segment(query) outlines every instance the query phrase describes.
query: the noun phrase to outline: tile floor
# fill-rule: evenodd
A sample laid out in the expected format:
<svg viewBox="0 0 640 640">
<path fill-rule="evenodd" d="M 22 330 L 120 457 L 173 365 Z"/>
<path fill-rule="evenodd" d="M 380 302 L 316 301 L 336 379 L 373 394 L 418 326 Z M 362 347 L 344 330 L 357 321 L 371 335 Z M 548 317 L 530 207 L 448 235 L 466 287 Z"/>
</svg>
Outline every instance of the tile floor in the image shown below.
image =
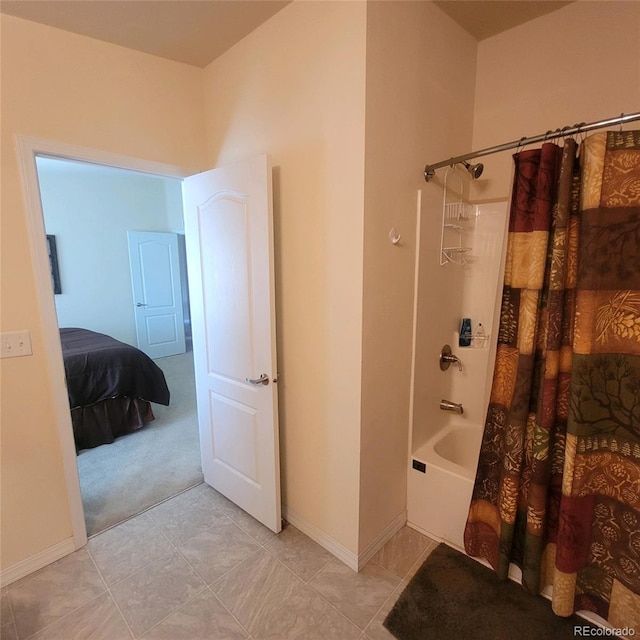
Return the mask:
<svg viewBox="0 0 640 640">
<path fill-rule="evenodd" d="M 128 640 L 140 638 L 147 640 L 352 640 L 388 640 L 392 637 L 381 624 L 407 582 L 437 543 L 405 527 L 386 544 L 359 574 L 354 572 L 290 524 L 276 536 L 204 483 L 181 494 L 128 521 L 92 538 L 86 547 L 1 590 L 1 640 Z"/>
</svg>

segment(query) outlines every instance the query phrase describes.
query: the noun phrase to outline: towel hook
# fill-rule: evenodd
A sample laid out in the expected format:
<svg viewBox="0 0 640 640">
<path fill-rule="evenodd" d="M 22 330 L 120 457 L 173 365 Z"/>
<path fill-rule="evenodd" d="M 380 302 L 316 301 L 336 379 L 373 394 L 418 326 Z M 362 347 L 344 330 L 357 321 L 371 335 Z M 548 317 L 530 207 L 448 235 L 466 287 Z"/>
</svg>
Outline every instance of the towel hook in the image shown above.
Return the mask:
<svg viewBox="0 0 640 640">
<path fill-rule="evenodd" d="M 395 227 L 392 227 L 388 235 L 389 239 L 393 245 L 397 245 L 400 241 L 401 237 L 402 237 L 400 233 L 398 233 Z"/>
</svg>

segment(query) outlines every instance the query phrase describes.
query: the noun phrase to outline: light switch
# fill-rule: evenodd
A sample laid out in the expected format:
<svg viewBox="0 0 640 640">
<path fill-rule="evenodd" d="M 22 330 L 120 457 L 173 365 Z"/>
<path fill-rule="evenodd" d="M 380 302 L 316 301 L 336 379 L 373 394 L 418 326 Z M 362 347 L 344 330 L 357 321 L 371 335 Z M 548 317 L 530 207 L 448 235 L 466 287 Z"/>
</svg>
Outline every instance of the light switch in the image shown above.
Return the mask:
<svg viewBox="0 0 640 640">
<path fill-rule="evenodd" d="M 6 332 L 0 333 L 0 358 L 8 358 L 32 355 L 32 348 L 29 330 L 21 330 L 23 331 Z"/>
</svg>

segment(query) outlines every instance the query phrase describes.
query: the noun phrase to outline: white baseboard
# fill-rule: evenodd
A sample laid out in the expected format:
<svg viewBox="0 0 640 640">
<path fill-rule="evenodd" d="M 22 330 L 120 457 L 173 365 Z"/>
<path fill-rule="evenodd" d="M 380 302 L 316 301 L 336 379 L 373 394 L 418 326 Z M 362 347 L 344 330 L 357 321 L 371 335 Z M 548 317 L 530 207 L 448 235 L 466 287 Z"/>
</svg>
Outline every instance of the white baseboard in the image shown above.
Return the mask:
<svg viewBox="0 0 640 640">
<path fill-rule="evenodd" d="M 294 510 L 287 506 L 283 505 L 283 516 L 286 520 L 353 570 L 358 572 L 392 536 L 402 528 L 406 522 L 406 511 L 398 515 L 366 548 L 361 554 L 356 554 L 314 525 L 309 522 Z"/>
<path fill-rule="evenodd" d="M 73 536 L 49 548 L 11 566 L 5 569 L 0 572 L 0 588 L 4 587 L 58 560 L 67 555 L 77 550 Z"/>
<path fill-rule="evenodd" d="M 287 506 L 283 505 L 283 515 L 284 519 L 298 529 L 341 561 L 350 568 L 357 572 L 359 567 L 358 556 L 336 540 L 314 525 L 309 522 L 294 510 Z"/>
<path fill-rule="evenodd" d="M 387 541 L 401 529 L 407 523 L 407 512 L 403 511 L 370 543 L 367 546 L 358 557 L 358 561 L 359 569 L 363 568 L 376 553 L 385 545 Z"/>
</svg>

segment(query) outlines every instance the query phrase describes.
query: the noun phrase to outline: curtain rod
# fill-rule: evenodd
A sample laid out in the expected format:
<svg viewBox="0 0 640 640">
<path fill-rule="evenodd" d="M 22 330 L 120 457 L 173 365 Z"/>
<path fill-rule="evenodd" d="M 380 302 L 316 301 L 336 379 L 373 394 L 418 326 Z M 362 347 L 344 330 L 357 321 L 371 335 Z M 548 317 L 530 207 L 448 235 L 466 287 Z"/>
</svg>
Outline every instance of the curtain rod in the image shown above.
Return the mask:
<svg viewBox="0 0 640 640">
<path fill-rule="evenodd" d="M 524 137 L 519 140 L 454 157 L 437 163 L 425 166 L 424 175 L 427 183 L 434 177 L 436 169 L 446 166 L 452 166 L 467 160 L 535 143 L 542 142 L 561 137 L 573 135 L 596 129 L 634 121 L 640 120 L 640 112 L 626 115 L 622 113 L 620 116 L 587 124 L 585 123 L 577 124 L 571 127 L 568 126 L 531 137 Z"/>
</svg>

